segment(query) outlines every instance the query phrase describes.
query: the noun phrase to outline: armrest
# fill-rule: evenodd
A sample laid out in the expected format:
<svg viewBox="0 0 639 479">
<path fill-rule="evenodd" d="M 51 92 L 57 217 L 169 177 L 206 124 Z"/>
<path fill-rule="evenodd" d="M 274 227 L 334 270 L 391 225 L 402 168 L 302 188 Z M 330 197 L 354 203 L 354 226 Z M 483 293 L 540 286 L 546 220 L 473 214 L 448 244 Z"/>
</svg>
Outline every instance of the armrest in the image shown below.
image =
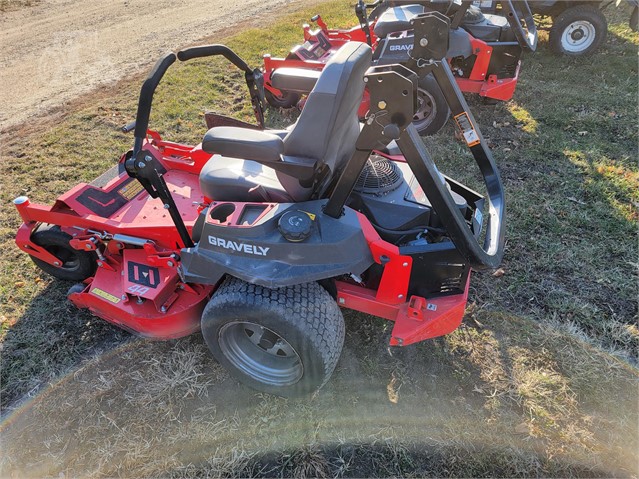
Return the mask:
<svg viewBox="0 0 639 479">
<path fill-rule="evenodd" d="M 298 68 L 283 67 L 272 71 L 270 79 L 272 86 L 280 90 L 307 93 L 312 91 L 319 78 L 321 71 L 308 69 Z"/>
<path fill-rule="evenodd" d="M 233 127 L 216 127 L 211 129 L 206 133 L 202 142 L 202 150 L 211 154 L 218 154 L 224 157 L 255 161 L 300 180 L 306 180 L 311 179 L 315 171 L 316 161 L 314 160 L 283 155 L 284 145 L 282 137 L 275 134 L 262 131 Z M 281 135 L 282 131 L 273 131 Z"/>
<path fill-rule="evenodd" d="M 211 129 L 206 133 L 202 142 L 202 148 L 205 152 L 235 158 L 257 161 L 263 163 L 279 162 L 284 149 L 284 144 L 281 137 L 267 132 L 236 127 L 216 127 Z"/>
</svg>

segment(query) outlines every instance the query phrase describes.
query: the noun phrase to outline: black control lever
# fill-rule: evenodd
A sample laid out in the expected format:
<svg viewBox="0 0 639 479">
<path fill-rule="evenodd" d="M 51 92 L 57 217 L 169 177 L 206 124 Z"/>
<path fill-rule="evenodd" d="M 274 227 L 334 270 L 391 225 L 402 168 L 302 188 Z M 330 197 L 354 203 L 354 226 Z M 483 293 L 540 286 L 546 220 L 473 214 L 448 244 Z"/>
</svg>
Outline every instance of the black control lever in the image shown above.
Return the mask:
<svg viewBox="0 0 639 479">
<path fill-rule="evenodd" d="M 153 97 L 155 91 L 160 81 L 170 66 L 175 62 L 176 58 L 175 53 L 169 52 L 158 60 L 143 84 L 139 98 L 134 131 L 135 140 L 133 152 L 135 157 L 141 151 L 143 143 L 147 133 Z"/>
<path fill-rule="evenodd" d="M 144 150 L 140 150 L 137 155 L 132 156 L 125 161 L 125 168 L 129 176 L 138 180 L 152 198 L 160 198 L 171 217 L 173 221 L 185 247 L 189 248 L 195 246 L 189 234 L 182 218 L 163 176 L 166 170 L 158 160 L 148 151 Z"/>
<path fill-rule="evenodd" d="M 370 29 L 370 26 L 367 14 L 367 6 L 364 0 L 359 0 L 355 7 L 355 12 L 360 24 L 360 26 L 364 32 L 367 40 L 368 45 L 372 47 L 372 37 Z"/>
</svg>

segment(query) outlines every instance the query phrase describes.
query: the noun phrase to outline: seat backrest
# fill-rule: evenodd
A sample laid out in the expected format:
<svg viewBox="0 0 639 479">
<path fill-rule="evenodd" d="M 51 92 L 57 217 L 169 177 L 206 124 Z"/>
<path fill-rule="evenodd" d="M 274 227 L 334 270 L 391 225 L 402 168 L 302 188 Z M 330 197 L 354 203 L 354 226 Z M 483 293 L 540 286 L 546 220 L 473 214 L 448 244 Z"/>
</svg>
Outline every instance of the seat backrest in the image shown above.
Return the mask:
<svg viewBox="0 0 639 479">
<path fill-rule="evenodd" d="M 390 8 L 383 12 L 378 19 L 374 27 L 374 32 L 377 37 L 381 39 L 386 37 L 388 34 L 401 31 L 412 30 L 412 25 L 410 24 L 410 20 L 419 14 L 424 13 L 424 6 L 416 4 L 412 5 L 403 5 Z"/>
<path fill-rule="evenodd" d="M 284 156 L 313 159 L 328 167 L 332 173 L 338 170 L 351 156 L 355 149 L 355 144 L 360 131 L 359 121 L 357 112 L 361 102 L 364 90 L 364 74 L 371 65 L 372 55 L 371 49 L 366 43 L 348 42 L 336 52 L 326 64 L 314 88 L 310 93 L 298 120 L 290 132 L 284 139 Z"/>
</svg>

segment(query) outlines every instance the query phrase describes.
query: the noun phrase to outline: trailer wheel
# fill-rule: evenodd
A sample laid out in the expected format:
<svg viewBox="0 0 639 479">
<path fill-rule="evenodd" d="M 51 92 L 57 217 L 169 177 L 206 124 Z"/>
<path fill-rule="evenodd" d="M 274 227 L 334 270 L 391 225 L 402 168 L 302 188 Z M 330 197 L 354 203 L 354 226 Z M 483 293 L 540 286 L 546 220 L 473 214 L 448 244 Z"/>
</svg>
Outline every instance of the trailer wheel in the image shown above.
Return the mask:
<svg viewBox="0 0 639 479">
<path fill-rule="evenodd" d="M 38 267 L 47 273 L 61 280 L 78 281 L 82 281 L 94 275 L 97 266 L 95 254 L 91 252 L 81 251 L 75 249 L 70 246 L 69 242 L 72 238 L 70 235 L 62 231 L 59 226 L 53 225 L 43 224 L 31 235 L 31 239 L 35 244 L 44 248 L 62 261 L 62 265 L 57 267 L 32 256 L 30 257 Z"/>
<path fill-rule="evenodd" d="M 418 95 L 418 108 L 413 119 L 413 123 L 420 135 L 425 136 L 432 135 L 438 132 L 446 123 L 450 115 L 450 110 L 443 94 L 433 75 L 429 74 L 419 80 Z"/>
<path fill-rule="evenodd" d="M 276 95 L 267 89 L 265 89 L 265 97 L 267 102 L 272 106 L 276 108 L 284 108 L 286 109 L 291 108 L 297 105 L 301 97 L 299 93 L 288 91 L 281 91 L 282 95 Z"/>
<path fill-rule="evenodd" d="M 605 41 L 607 34 L 607 20 L 599 8 L 591 5 L 578 5 L 567 9 L 555 17 L 549 35 L 550 48 L 554 53 L 575 56 L 592 54 Z"/>
<path fill-rule="evenodd" d="M 203 336 L 214 357 L 233 375 L 243 383 L 259 391 L 286 397 L 307 396 L 323 386 L 332 374 L 341 353 L 345 332 L 344 320 L 339 307 L 326 290 L 317 283 L 310 283 L 275 289 L 269 289 L 229 277 L 218 289 L 204 310 L 201 323 Z"/>
</svg>

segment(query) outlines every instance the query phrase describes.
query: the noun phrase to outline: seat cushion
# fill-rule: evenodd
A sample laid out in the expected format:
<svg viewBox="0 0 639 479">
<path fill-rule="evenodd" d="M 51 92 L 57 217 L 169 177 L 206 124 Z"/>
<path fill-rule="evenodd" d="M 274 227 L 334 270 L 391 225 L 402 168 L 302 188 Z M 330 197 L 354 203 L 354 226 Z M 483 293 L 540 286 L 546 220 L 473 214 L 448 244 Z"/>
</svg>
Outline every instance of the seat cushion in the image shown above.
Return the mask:
<svg viewBox="0 0 639 479">
<path fill-rule="evenodd" d="M 240 158 L 258 161 L 271 162 L 280 161 L 284 146 L 281 136 L 263 131 L 236 127 L 216 127 L 211 129 L 206 133 L 202 142 L 202 149 L 208 153 L 216 154 L 236 158 Z"/>
<path fill-rule="evenodd" d="M 278 179 L 276 171 L 257 162 L 218 155 L 214 155 L 205 165 L 202 169 L 199 178 L 201 191 L 207 198 L 220 201 L 255 202 L 271 201 L 276 202 L 292 202 L 293 198 L 288 194 Z"/>
<path fill-rule="evenodd" d="M 474 23 L 464 23 L 463 28 L 476 38 L 485 41 L 500 41 L 503 29 L 508 29 L 509 26 L 507 18 L 501 16 L 488 14 L 483 14 L 482 20 Z"/>
<path fill-rule="evenodd" d="M 385 38 L 389 33 L 411 30 L 412 28 L 410 21 L 413 17 L 424 12 L 424 7 L 420 5 L 405 5 L 401 6 L 390 8 L 385 11 L 381 14 L 374 27 L 374 33 L 379 38 Z"/>
</svg>

